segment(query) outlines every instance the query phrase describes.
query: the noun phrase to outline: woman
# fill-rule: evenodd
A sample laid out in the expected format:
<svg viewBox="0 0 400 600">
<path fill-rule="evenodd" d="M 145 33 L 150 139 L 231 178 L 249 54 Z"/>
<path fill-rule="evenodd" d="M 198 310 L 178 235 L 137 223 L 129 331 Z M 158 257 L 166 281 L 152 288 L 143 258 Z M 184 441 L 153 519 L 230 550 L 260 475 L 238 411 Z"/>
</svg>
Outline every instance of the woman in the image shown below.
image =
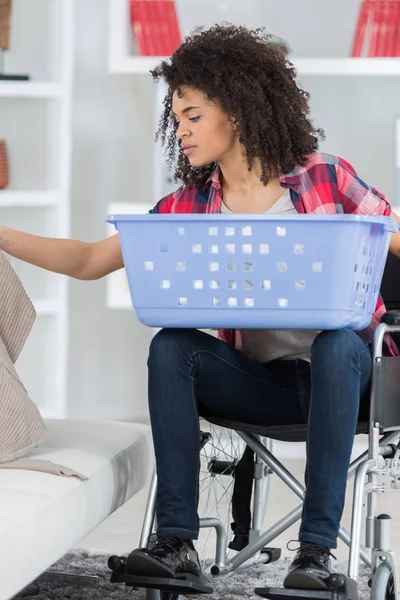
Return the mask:
<svg viewBox="0 0 400 600">
<path fill-rule="evenodd" d="M 306 493 L 299 535 L 299 548 L 284 583 L 287 588 L 324 589 L 330 572 L 330 552 L 336 545 L 345 496 L 346 478 L 358 416 L 368 417 L 368 390 L 371 374 L 370 336 L 385 310 L 380 299 L 370 327 L 360 335 L 350 330 L 330 331 L 222 331 L 219 339 L 196 330 L 163 329 L 152 340 L 149 357 L 149 404 L 158 475 L 157 518 L 158 543 L 152 550 L 136 549 L 128 557 L 128 569 L 132 574 L 172 577 L 183 573 L 200 574 L 199 562 L 192 541 L 198 537 L 198 485 L 199 415 L 202 411 L 238 421 L 271 425 L 308 423 Z M 324 132 L 314 128 L 309 116 L 308 94 L 297 85 L 294 70 L 283 47 L 263 32 L 232 26 L 216 26 L 190 36 L 168 61 L 163 62 L 152 72 L 154 79 L 164 78 L 168 87 L 159 134 L 167 148 L 170 164 L 176 164 L 176 177 L 184 184 L 174 193 L 162 199 L 152 211 L 158 213 L 343 213 L 394 216 L 387 198 L 362 181 L 349 163 L 335 156 L 318 153 L 318 139 Z M 81 279 L 97 279 L 124 266 L 118 236 L 93 244 L 67 240 L 44 239 L 3 228 L 0 233 L 0 249 L 37 266 Z M 400 233 L 392 236 L 390 250 L 400 257 Z M 398 352 L 389 338 L 385 347 L 388 355 Z"/>
</svg>

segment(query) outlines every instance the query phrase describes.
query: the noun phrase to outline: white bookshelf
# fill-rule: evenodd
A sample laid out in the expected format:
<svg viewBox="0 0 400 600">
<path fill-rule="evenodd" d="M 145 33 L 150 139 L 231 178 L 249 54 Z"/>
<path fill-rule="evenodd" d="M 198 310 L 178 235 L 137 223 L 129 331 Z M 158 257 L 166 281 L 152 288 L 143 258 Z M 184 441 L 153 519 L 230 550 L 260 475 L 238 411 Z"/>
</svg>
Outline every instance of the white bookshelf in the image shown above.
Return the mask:
<svg viewBox="0 0 400 600">
<path fill-rule="evenodd" d="M 143 56 L 135 56 L 132 40 L 132 34 L 128 12 L 129 8 L 127 0 L 109 0 L 109 72 L 116 74 L 130 74 L 135 75 L 146 74 L 165 57 Z M 293 62 L 300 76 L 400 76 L 400 58 L 294 58 Z"/>
<path fill-rule="evenodd" d="M 319 59 L 309 58 L 294 58 L 293 63 L 297 70 L 300 76 L 396 76 L 400 76 L 400 58 L 378 58 L 374 59 L 364 58 L 323 58 Z M 151 69 L 166 57 L 142 56 L 115 55 L 110 54 L 109 66 L 112 73 L 117 74 L 129 74 L 136 75 L 149 74 Z"/>
<path fill-rule="evenodd" d="M 0 81 L 0 139 L 5 139 L 9 148 L 10 170 L 10 187 L 0 191 L 0 224 L 34 234 L 52 237 L 66 238 L 70 236 L 71 113 L 74 41 L 74 0 L 41 3 L 31 15 L 35 22 L 27 24 L 26 14 L 32 9 L 31 0 L 16 0 L 14 4 L 10 51 L 6 61 L 6 72 L 21 72 L 21 64 L 32 79 L 28 81 Z M 69 285 L 66 277 L 44 271 L 11 258 L 11 262 L 35 306 L 37 319 L 15 367 L 29 394 L 45 418 L 64 418 L 67 413 L 69 304 Z M 46 52 L 39 63 L 34 51 L 30 52 L 26 48 L 35 49 L 40 37 L 41 47 L 46 47 Z"/>
<path fill-rule="evenodd" d="M 0 97 L 9 98 L 17 98 L 60 99 L 65 94 L 66 90 L 62 84 L 55 82 L 27 82 L 23 81 L 19 82 L 7 81 L 0 81 Z"/>
<path fill-rule="evenodd" d="M 60 192 L 48 191 L 14 191 L 2 190 L 0 193 L 0 208 L 18 208 L 16 207 L 27 208 L 53 207 L 61 204 L 62 200 L 62 195 Z"/>
</svg>

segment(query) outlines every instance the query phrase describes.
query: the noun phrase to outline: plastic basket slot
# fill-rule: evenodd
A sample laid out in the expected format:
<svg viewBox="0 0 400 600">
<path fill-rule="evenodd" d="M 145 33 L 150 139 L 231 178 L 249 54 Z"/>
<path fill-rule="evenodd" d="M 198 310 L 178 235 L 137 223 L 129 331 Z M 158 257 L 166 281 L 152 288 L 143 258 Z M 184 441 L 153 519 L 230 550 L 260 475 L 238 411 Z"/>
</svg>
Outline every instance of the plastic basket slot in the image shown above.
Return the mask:
<svg viewBox="0 0 400 600">
<path fill-rule="evenodd" d="M 323 266 L 321 262 L 314 262 L 312 266 L 313 272 L 322 272 L 323 268 Z"/>
<path fill-rule="evenodd" d="M 180 272 L 186 271 L 186 263 L 184 262 L 178 261 L 176 264 L 176 269 L 179 273 Z"/>
<path fill-rule="evenodd" d="M 242 250 L 243 254 L 252 254 L 252 245 L 250 244 L 243 244 L 242 246 Z"/>
<path fill-rule="evenodd" d="M 228 307 L 233 307 L 231 308 L 237 307 L 237 298 L 235 297 L 232 297 L 228 298 Z"/>
<path fill-rule="evenodd" d="M 260 254 L 267 255 L 265 254 L 269 254 L 270 249 L 269 248 L 269 244 L 262 243 L 264 244 L 260 244 L 259 250 Z"/>
<path fill-rule="evenodd" d="M 252 236 L 252 227 L 248 225 L 249 226 L 243 226 L 242 229 L 242 236 L 243 236 L 247 237 Z"/>
<path fill-rule="evenodd" d="M 226 244 L 225 247 L 226 254 L 232 255 L 235 254 L 235 244 Z"/>
<path fill-rule="evenodd" d="M 251 262 L 247 262 L 247 260 L 244 264 L 244 271 L 249 272 L 253 270 L 253 264 Z"/>
<path fill-rule="evenodd" d="M 229 237 L 235 236 L 235 228 L 231 226 L 227 226 L 229 227 L 225 227 L 225 235 Z"/>
<path fill-rule="evenodd" d="M 144 269 L 147 271 L 153 271 L 154 269 L 154 263 L 151 261 L 145 261 L 144 264 Z"/>
<path fill-rule="evenodd" d="M 287 263 L 285 262 L 278 262 L 277 266 L 278 270 L 278 272 L 287 272 L 288 268 Z"/>
<path fill-rule="evenodd" d="M 305 248 L 304 244 L 295 244 L 294 247 L 294 253 L 297 254 L 304 254 L 305 252 Z"/>
<path fill-rule="evenodd" d="M 262 289 L 267 290 L 271 290 L 271 281 L 269 280 L 263 280 L 262 283 Z"/>
<path fill-rule="evenodd" d="M 276 230 L 276 234 L 278 237 L 282 237 L 286 236 L 287 231 L 286 228 L 287 227 L 277 226 Z"/>
<path fill-rule="evenodd" d="M 217 236 L 218 234 L 218 228 L 214 226 L 208 228 L 208 235 L 211 236 Z"/>
<path fill-rule="evenodd" d="M 245 280 L 244 283 L 244 288 L 245 290 L 249 290 L 253 289 L 253 282 L 249 280 Z"/>
<path fill-rule="evenodd" d="M 306 288 L 306 282 L 303 280 L 297 280 L 295 283 L 295 289 L 299 291 L 304 291 Z"/>
<path fill-rule="evenodd" d="M 195 254 L 201 254 L 202 252 L 202 245 L 200 244 L 196 244 L 192 245 L 192 253 Z"/>
<path fill-rule="evenodd" d="M 195 289 L 203 289 L 204 285 L 203 280 L 195 280 L 193 283 L 194 290 Z"/>
<path fill-rule="evenodd" d="M 161 283 L 161 288 L 164 289 L 170 289 L 171 285 L 171 284 L 170 280 L 162 280 Z"/>
<path fill-rule="evenodd" d="M 228 280 L 228 289 L 237 289 L 237 282 L 234 280 Z"/>
<path fill-rule="evenodd" d="M 209 248 L 209 253 L 212 254 L 218 254 L 219 252 L 219 246 L 216 244 L 211 244 Z"/>
<path fill-rule="evenodd" d="M 255 301 L 254 303 L 254 298 L 248 297 L 244 299 L 244 306 L 250 308 L 254 307 Z"/>
<path fill-rule="evenodd" d="M 166 253 L 168 252 L 168 248 L 167 244 L 161 244 L 160 247 L 160 252 L 162 253 Z"/>
<path fill-rule="evenodd" d="M 233 262 L 228 262 L 226 266 L 227 271 L 230 272 L 234 272 L 236 269 L 236 264 Z"/>
<path fill-rule="evenodd" d="M 289 300 L 286 298 L 280 297 L 278 300 L 279 307 L 283 308 L 287 308 L 289 304 Z"/>
<path fill-rule="evenodd" d="M 219 281 L 215 280 L 211 280 L 210 283 L 210 289 L 219 289 L 220 286 Z"/>
<path fill-rule="evenodd" d="M 218 272 L 219 270 L 219 263 L 217 262 L 210 262 L 209 265 L 209 270 L 212 272 Z"/>
</svg>

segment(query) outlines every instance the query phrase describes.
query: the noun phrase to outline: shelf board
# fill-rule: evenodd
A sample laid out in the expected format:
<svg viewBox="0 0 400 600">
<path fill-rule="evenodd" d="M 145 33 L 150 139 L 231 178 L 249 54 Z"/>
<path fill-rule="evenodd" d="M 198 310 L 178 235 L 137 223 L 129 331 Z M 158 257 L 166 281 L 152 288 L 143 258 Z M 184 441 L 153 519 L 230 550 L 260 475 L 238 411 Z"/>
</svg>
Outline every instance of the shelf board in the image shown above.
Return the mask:
<svg viewBox="0 0 400 600">
<path fill-rule="evenodd" d="M 55 301 L 53 300 L 31 300 L 34 306 L 37 314 L 37 316 L 54 316 L 58 314 L 59 310 Z"/>
<path fill-rule="evenodd" d="M 328 76 L 400 76 L 400 58 L 323 58 L 319 59 L 309 58 L 292 59 L 299 75 Z M 162 60 L 167 57 L 141 56 L 127 56 L 117 60 L 111 61 L 110 67 L 110 71 L 114 73 L 125 74 L 146 74 Z"/>
<path fill-rule="evenodd" d="M 58 192 L 50 191 L 21 191 L 7 190 L 0 190 L 0 208 L 31 208 L 50 207 L 58 205 L 60 202 L 60 196 Z"/>
<path fill-rule="evenodd" d="M 63 85 L 57 82 L 12 81 L 0 81 L 0 97 L 9 98 L 40 98 L 47 99 L 60 98 L 63 94 L 64 90 Z"/>
</svg>

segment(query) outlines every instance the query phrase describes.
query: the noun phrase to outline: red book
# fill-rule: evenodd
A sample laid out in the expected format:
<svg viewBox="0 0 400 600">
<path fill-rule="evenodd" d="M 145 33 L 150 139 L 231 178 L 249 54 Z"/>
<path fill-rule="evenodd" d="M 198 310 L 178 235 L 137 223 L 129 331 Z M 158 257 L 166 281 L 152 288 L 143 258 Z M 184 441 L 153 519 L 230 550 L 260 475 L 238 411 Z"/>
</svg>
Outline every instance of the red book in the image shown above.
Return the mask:
<svg viewBox="0 0 400 600">
<path fill-rule="evenodd" d="M 392 9 L 393 0 L 383 0 L 382 5 L 381 12 L 382 10 L 381 19 L 381 33 L 379 41 L 378 56 L 390 56 L 390 52 L 391 40 L 393 29 L 393 24 L 390 18 Z"/>
<path fill-rule="evenodd" d="M 144 29 L 144 25 L 145 15 L 144 11 L 143 0 L 130 0 L 130 11 L 131 25 L 137 48 L 139 54 L 144 55 L 148 55 L 148 49 L 146 35 Z"/>
<path fill-rule="evenodd" d="M 160 16 L 158 5 L 158 0 L 147 0 L 149 7 L 149 13 L 151 16 L 150 23 L 151 25 L 149 34 L 151 35 L 152 39 L 154 55 L 157 56 L 162 56 L 163 54 L 164 43 L 163 38 L 163 33 L 162 29 L 163 25 Z"/>
<path fill-rule="evenodd" d="M 351 54 L 352 57 L 359 57 L 363 56 L 363 51 L 366 37 L 370 14 L 372 9 L 372 0 L 363 0 L 360 6 L 358 21 L 356 26 L 356 30 Z"/>
<path fill-rule="evenodd" d="M 171 49 L 170 34 L 168 26 L 167 17 L 166 5 L 165 0 L 154 0 L 154 8 L 157 15 L 160 48 L 159 49 L 159 56 L 169 56 L 171 53 Z"/>
<path fill-rule="evenodd" d="M 176 8 L 174 0 L 164 0 L 166 12 L 166 16 L 169 32 L 171 44 L 170 55 L 181 45 L 182 41 Z"/>
<path fill-rule="evenodd" d="M 181 43 L 181 38 L 175 4 L 173 0 L 130 0 L 130 9 L 132 30 L 136 41 L 139 53 L 143 55 L 152 56 L 168 56 L 174 52 Z"/>
<path fill-rule="evenodd" d="M 393 56 L 398 57 L 400 57 L 400 2 L 399 0 L 395 0 L 395 27 L 394 52 Z"/>
<path fill-rule="evenodd" d="M 373 17 L 372 24 L 371 35 L 368 53 L 368 57 L 378 57 L 380 48 L 382 31 L 383 3 L 384 0 L 374 0 L 373 5 Z"/>
<path fill-rule="evenodd" d="M 393 42 L 395 35 L 395 24 L 394 20 L 395 14 L 395 0 L 387 0 L 387 11 L 385 27 L 386 27 L 386 43 L 383 50 L 385 57 L 389 57 L 393 56 L 393 48 L 394 44 Z"/>
<path fill-rule="evenodd" d="M 157 55 L 157 41 L 156 28 L 157 28 L 155 16 L 152 5 L 153 0 L 130 0 L 131 4 L 131 19 L 133 32 L 141 54 L 148 56 L 153 56 Z"/>
</svg>

